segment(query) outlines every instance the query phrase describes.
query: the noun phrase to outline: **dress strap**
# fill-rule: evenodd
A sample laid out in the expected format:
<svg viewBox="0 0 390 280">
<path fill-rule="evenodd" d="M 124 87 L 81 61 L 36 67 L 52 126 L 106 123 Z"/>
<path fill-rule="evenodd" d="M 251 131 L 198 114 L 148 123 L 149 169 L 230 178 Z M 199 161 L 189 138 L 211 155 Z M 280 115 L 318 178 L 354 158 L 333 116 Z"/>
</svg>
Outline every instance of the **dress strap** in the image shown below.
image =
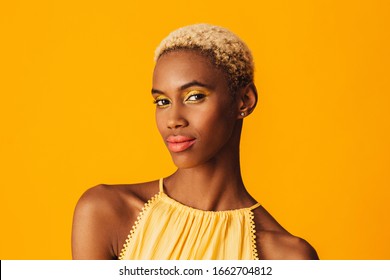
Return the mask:
<svg viewBox="0 0 390 280">
<path fill-rule="evenodd" d="M 259 203 L 257 203 L 255 204 L 247 209 L 252 210 L 253 210 L 258 207 L 262 205 Z"/>
<path fill-rule="evenodd" d="M 160 178 L 159 183 L 159 189 L 160 193 L 164 193 L 163 186 L 163 178 Z"/>
</svg>

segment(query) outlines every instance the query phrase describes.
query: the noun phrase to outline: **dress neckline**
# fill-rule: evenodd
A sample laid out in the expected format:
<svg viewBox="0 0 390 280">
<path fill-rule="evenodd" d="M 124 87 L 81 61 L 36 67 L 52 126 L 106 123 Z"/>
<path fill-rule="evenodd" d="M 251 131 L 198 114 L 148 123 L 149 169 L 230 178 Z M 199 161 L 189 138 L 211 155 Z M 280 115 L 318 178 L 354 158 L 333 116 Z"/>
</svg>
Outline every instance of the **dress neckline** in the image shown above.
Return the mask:
<svg viewBox="0 0 390 280">
<path fill-rule="evenodd" d="M 186 205 L 174 199 L 169 196 L 164 192 L 163 179 L 164 178 L 160 178 L 159 183 L 159 194 L 163 199 L 169 203 L 182 209 L 183 210 L 187 210 L 191 212 L 197 213 L 210 214 L 231 214 L 251 211 L 260 206 L 262 205 L 258 203 L 257 203 L 249 207 L 239 208 L 238 209 L 222 210 L 215 211 L 211 210 L 203 210 L 189 206 Z"/>
</svg>

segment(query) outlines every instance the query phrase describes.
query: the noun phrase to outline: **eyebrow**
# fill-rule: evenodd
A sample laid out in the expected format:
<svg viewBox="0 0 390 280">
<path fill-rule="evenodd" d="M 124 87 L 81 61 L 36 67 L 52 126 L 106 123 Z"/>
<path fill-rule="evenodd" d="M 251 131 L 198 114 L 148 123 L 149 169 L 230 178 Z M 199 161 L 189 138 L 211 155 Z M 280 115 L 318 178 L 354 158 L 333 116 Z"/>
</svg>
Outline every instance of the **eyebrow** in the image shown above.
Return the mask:
<svg viewBox="0 0 390 280">
<path fill-rule="evenodd" d="M 180 87 L 180 90 L 184 90 L 191 87 L 195 86 L 202 87 L 210 89 L 212 87 L 210 86 L 195 80 L 194 80 L 190 82 L 185 84 Z M 151 93 L 154 94 L 163 94 L 163 92 L 157 89 L 152 88 Z"/>
</svg>

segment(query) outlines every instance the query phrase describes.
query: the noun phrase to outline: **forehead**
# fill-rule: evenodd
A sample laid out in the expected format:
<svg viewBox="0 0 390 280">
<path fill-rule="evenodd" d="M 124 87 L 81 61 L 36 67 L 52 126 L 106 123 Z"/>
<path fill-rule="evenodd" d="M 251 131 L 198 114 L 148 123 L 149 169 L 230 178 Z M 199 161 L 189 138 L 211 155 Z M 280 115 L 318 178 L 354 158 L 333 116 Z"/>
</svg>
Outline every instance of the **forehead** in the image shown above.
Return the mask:
<svg viewBox="0 0 390 280">
<path fill-rule="evenodd" d="M 157 88 L 163 90 L 165 89 L 178 88 L 183 85 L 193 81 L 197 81 L 214 87 L 226 86 L 227 83 L 223 72 L 212 64 L 210 59 L 207 56 L 203 55 L 196 51 L 184 50 L 174 51 L 166 53 L 159 58 L 156 64 L 153 75 L 153 88 Z"/>
</svg>

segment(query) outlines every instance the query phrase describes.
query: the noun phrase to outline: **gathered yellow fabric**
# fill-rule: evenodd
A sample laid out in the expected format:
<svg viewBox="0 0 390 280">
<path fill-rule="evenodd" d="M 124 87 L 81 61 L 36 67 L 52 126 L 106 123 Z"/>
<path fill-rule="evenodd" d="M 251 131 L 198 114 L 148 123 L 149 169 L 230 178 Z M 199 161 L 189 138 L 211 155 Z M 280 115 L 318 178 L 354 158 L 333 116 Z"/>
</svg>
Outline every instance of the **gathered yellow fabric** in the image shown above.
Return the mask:
<svg viewBox="0 0 390 280">
<path fill-rule="evenodd" d="M 258 203 L 249 208 L 221 211 L 206 211 L 193 208 L 182 204 L 166 195 L 163 190 L 163 180 L 159 179 L 160 191 L 146 203 L 133 226 L 120 254 L 119 259 L 146 260 L 233 260 L 244 260 L 259 259 L 256 247 L 254 216 L 252 210 L 261 205 Z"/>
</svg>

